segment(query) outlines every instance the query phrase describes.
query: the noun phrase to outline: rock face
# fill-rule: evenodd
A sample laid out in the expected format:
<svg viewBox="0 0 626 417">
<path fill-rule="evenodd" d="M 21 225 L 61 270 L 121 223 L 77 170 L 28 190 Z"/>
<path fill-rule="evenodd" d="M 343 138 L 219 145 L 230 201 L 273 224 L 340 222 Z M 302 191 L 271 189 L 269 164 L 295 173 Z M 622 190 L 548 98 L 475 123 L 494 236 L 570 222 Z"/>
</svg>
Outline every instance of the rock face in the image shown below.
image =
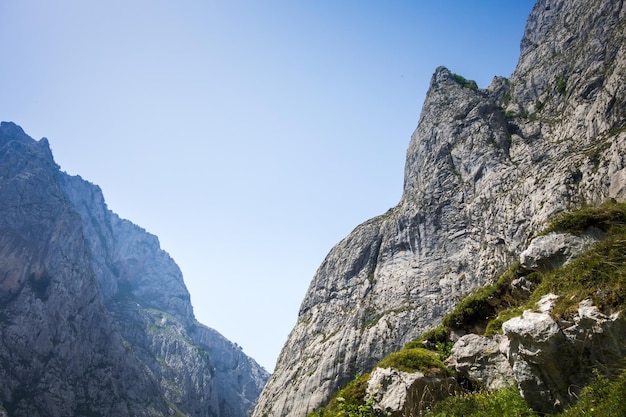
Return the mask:
<svg viewBox="0 0 626 417">
<path fill-rule="evenodd" d="M 252 416 L 303 416 L 324 404 L 333 393 L 359 373 L 368 372 L 378 360 L 437 324 L 464 294 L 491 281 L 497 273 L 517 258 L 532 236 L 544 227 L 547 219 L 564 210 L 611 198 L 626 199 L 626 82 L 625 10 L 621 0 L 539 0 L 531 13 L 521 45 L 520 61 L 510 79 L 496 77 L 487 89 L 478 89 L 444 68 L 438 68 L 432 78 L 417 129 L 412 136 L 407 153 L 403 196 L 398 205 L 384 214 L 362 224 L 332 249 L 314 276 L 300 309 L 298 320 L 282 350 L 275 371 L 260 398 Z"/>
<path fill-rule="evenodd" d="M 269 374 L 218 333 L 196 322 L 180 270 L 169 256 L 160 249 L 158 239 L 108 210 L 99 188 L 81 179 L 64 174 L 54 162 L 46 140 L 34 141 L 15 124 L 3 122 L 0 128 L 0 347 L 0 406 L 11 416 L 83 415 L 98 416 L 248 416 Z"/>
</svg>

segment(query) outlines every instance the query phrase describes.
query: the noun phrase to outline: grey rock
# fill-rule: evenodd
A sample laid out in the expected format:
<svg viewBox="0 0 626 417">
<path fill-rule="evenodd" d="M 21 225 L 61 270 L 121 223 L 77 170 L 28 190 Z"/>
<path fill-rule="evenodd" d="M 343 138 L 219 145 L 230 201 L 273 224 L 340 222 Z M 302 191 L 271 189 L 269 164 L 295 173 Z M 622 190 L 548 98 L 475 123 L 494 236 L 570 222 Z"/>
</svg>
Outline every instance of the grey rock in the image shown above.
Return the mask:
<svg viewBox="0 0 626 417">
<path fill-rule="evenodd" d="M 108 210 L 99 188 L 77 177 L 68 176 L 54 163 L 47 140 L 35 141 L 14 124 L 3 122 L 0 126 L 0 328 L 0 402 L 11 417 L 62 415 L 168 416 L 178 412 L 191 416 L 216 416 L 237 417 L 248 416 L 269 374 L 217 332 L 196 322 L 180 270 L 166 252 L 161 250 L 157 238 Z"/>
<path fill-rule="evenodd" d="M 436 376 L 426 376 L 420 372 L 409 373 L 390 368 L 376 368 L 372 373 L 368 381 L 367 394 L 366 399 L 373 399 L 375 404 L 373 408 L 384 415 L 395 416 L 420 415 L 436 402 L 452 395 L 461 389 L 454 377 Z"/>
<path fill-rule="evenodd" d="M 528 298 L 534 289 L 536 285 L 525 276 L 520 277 L 515 279 L 511 282 L 511 296 L 517 299 L 524 299 Z"/>
<path fill-rule="evenodd" d="M 464 295 L 494 280 L 500 271 L 518 259 L 532 237 L 545 228 L 547 220 L 568 209 L 625 195 L 623 173 L 626 168 L 626 85 L 622 77 L 626 73 L 625 12 L 620 1 L 580 0 L 539 0 L 530 15 L 522 43 L 519 64 L 509 80 L 497 76 L 487 89 L 465 89 L 445 67 L 435 70 L 417 127 L 410 140 L 406 159 L 403 194 L 400 203 L 383 215 L 365 222 L 333 248 L 315 274 L 300 309 L 298 320 L 283 348 L 275 370 L 257 404 L 253 416 L 302 417 L 323 404 L 358 373 L 367 373 L 380 359 L 438 324 Z"/>
<path fill-rule="evenodd" d="M 508 339 L 502 336 L 487 337 L 474 334 L 469 334 L 460 338 L 453 346 L 450 357 L 446 360 L 446 364 L 457 371 L 457 377 L 469 380 L 474 387 L 492 390 L 503 388 L 516 384 L 512 369 L 507 357 L 508 351 Z"/>
<path fill-rule="evenodd" d="M 571 367 L 569 353 L 564 348 L 566 340 L 565 336 L 558 325 L 548 314 L 525 311 L 522 316 L 511 319 L 503 324 L 503 331 L 510 341 L 509 359 L 516 379 L 523 396 L 532 408 L 541 412 L 552 412 L 568 402 L 567 397 L 563 395 L 569 386 L 567 382 Z"/>
<path fill-rule="evenodd" d="M 98 285 L 89 261 L 89 250 L 82 232 L 81 219 L 67 202 L 57 182 L 58 168 L 54 163 L 46 140 L 35 142 L 14 124 L 2 123 L 0 127 L 0 249 L 0 375 L 0 402 L 10 416 L 84 415 L 153 416 L 170 414 L 170 409 L 150 372 L 127 347 L 103 304 L 99 302 Z"/>
<path fill-rule="evenodd" d="M 573 319 L 573 323 L 556 321 L 546 312 L 538 312 L 525 311 L 522 316 L 511 319 L 503 324 L 503 332 L 510 340 L 508 357 L 521 393 L 532 408 L 542 413 L 552 413 L 560 410 L 574 401 L 581 387 L 589 381 L 589 369 L 593 366 L 599 366 L 610 369 L 618 365 L 626 353 L 626 347 L 622 343 L 626 328 L 626 321 L 620 314 L 604 315 L 588 299 L 579 304 L 578 313 Z M 545 297 L 544 310 L 549 311 L 550 297 Z"/>
<path fill-rule="evenodd" d="M 590 248 L 592 245 L 600 240 L 602 233 L 598 230 L 592 230 L 580 236 L 576 236 L 572 234 L 559 232 L 552 232 L 546 235 L 533 239 L 527 249 L 520 254 L 520 262 L 521 266 L 527 269 L 548 269 L 557 268 L 566 264 Z"/>
</svg>

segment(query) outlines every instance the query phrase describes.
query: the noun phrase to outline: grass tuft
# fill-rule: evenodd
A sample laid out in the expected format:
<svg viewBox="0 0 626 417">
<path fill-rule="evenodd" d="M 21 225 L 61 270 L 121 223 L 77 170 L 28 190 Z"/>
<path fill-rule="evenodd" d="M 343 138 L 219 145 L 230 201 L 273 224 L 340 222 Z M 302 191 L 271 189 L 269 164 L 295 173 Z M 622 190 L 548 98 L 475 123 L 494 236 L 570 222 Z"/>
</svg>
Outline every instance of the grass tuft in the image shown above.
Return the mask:
<svg viewBox="0 0 626 417">
<path fill-rule="evenodd" d="M 387 356 L 377 364 L 377 368 L 393 368 L 405 372 L 423 372 L 426 376 L 441 375 L 449 376 L 453 372 L 442 362 L 437 353 L 427 349 L 417 347 L 417 348 L 402 349 L 401 351 L 395 352 Z"/>
</svg>

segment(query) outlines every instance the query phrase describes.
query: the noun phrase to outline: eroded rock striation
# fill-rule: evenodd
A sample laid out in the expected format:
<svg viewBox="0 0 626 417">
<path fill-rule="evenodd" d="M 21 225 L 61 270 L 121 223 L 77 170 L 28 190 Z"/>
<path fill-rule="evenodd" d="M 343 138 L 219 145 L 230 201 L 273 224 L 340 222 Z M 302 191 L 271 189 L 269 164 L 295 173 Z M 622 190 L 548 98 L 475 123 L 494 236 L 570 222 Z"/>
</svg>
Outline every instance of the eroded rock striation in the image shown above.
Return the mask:
<svg viewBox="0 0 626 417">
<path fill-rule="evenodd" d="M 332 249 L 314 276 L 300 309 L 298 320 L 282 350 L 275 371 L 260 398 L 252 416 L 301 417 L 327 402 L 329 397 L 359 373 L 368 373 L 378 360 L 438 324 L 464 294 L 491 281 L 516 258 L 553 215 L 586 203 L 599 203 L 607 199 L 626 200 L 626 75 L 625 14 L 622 0 L 539 0 L 533 8 L 522 40 L 519 64 L 509 79 L 496 77 L 488 88 L 480 89 L 443 67 L 435 70 L 417 128 L 413 134 L 407 152 L 403 195 L 398 205 L 379 217 L 364 222 Z"/>
<path fill-rule="evenodd" d="M 96 416 L 166 416 L 241 417 L 248 416 L 269 374 L 219 333 L 196 322 L 181 272 L 169 255 L 160 248 L 158 238 L 108 210 L 100 189 L 79 177 L 66 175 L 55 164 L 46 139 L 35 141 L 14 124 L 3 122 L 0 127 L 0 331 L 0 406 L 11 416 L 85 415 Z"/>
</svg>

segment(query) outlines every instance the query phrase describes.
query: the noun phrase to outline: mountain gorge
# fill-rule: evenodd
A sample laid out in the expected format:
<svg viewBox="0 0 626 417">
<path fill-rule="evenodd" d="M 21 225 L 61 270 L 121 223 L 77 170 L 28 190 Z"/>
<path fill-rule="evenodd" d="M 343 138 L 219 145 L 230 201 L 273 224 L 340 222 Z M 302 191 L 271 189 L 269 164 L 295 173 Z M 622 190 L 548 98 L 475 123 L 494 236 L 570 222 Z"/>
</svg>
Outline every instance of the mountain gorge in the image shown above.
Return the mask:
<svg viewBox="0 0 626 417">
<path fill-rule="evenodd" d="M 358 383 L 358 400 L 383 415 L 399 416 L 423 415 L 425 392 L 437 390 L 446 398 L 471 386 L 494 390 L 509 387 L 535 411 L 546 414 L 562 411 L 580 397 L 591 366 L 609 368 L 624 359 L 626 288 L 626 108 L 626 12 L 623 0 L 538 0 L 528 18 L 515 71 L 508 78 L 496 76 L 486 89 L 443 66 L 435 69 L 417 126 L 408 144 L 402 198 L 392 209 L 359 225 L 330 251 L 316 272 L 300 307 L 297 321 L 284 346 L 272 376 L 232 342 L 196 320 L 181 271 L 154 236 L 108 209 L 100 187 L 62 171 L 55 162 L 47 139 L 34 140 L 12 121 L 0 124 L 0 416 L 277 417 L 330 416 L 323 409 L 333 403 L 347 403 L 345 392 Z M 581 269 L 595 267 L 601 254 L 611 257 L 611 273 L 622 278 L 600 287 L 587 285 L 593 295 L 582 297 L 563 287 Z M 398 357 L 421 354 L 425 369 L 400 369 Z M 594 285 L 602 283 L 597 268 L 589 272 Z M 445 363 L 432 350 L 445 350 Z"/>
<path fill-rule="evenodd" d="M 245 416 L 249 414 L 269 374 L 235 345 L 217 332 L 195 321 L 189 295 L 178 266 L 160 247 L 156 237 L 108 210 L 100 189 L 79 177 L 67 175 L 55 164 L 46 138 L 36 142 L 13 123 L 3 122 L 0 127 L 0 219 L 2 232 L 0 240 L 0 406 L 11 416 Z"/>
<path fill-rule="evenodd" d="M 434 73 L 418 124 L 407 150 L 403 194 L 400 203 L 383 215 L 364 222 L 332 249 L 314 276 L 300 309 L 298 320 L 281 353 L 275 371 L 262 394 L 252 416 L 304 416 L 328 402 L 329 398 L 357 375 L 368 373 L 379 361 L 438 325 L 466 295 L 492 282 L 513 263 L 551 219 L 565 211 L 610 200 L 626 200 L 626 82 L 625 14 L 622 0 L 538 0 L 530 14 L 522 40 L 519 62 L 511 78 L 498 77 L 485 89 L 441 66 Z"/>
</svg>

